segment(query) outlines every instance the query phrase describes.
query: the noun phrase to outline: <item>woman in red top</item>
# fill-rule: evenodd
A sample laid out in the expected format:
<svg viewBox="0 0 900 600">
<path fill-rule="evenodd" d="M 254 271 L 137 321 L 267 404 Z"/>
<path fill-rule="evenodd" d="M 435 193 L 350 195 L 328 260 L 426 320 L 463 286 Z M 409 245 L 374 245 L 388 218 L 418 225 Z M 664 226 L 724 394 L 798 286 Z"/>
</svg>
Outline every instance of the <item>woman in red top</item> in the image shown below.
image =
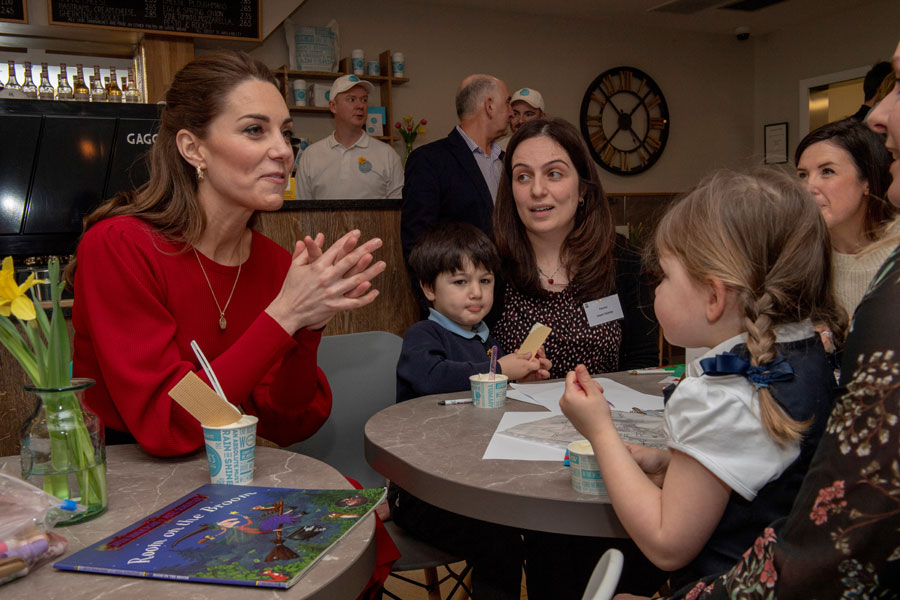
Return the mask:
<svg viewBox="0 0 900 600">
<path fill-rule="evenodd" d="M 110 441 L 135 440 L 152 455 L 173 456 L 189 453 L 204 445 L 200 424 L 168 396 L 169 390 L 191 370 L 206 379 L 189 345 L 195 339 L 209 359 L 229 401 L 259 418 L 258 434 L 285 446 L 312 435 L 329 416 L 332 398 L 326 378 L 315 362 L 321 330 L 336 312 L 366 306 L 378 295 L 369 282 L 386 268 L 383 262 L 372 263 L 372 254 L 382 243 L 376 238 L 358 246 L 360 231 L 349 232 L 323 253 L 323 235 L 298 241 L 293 255 L 248 227 L 255 212 L 278 210 L 293 160 L 290 143 L 292 120 L 268 67 L 240 52 L 217 52 L 197 58 L 177 73 L 165 99 L 158 136 L 151 152 L 151 179 L 136 191 L 119 194 L 85 218 L 85 233 L 68 276 L 74 279 L 74 375 L 97 380 L 85 399 L 104 421 Z"/>
</svg>

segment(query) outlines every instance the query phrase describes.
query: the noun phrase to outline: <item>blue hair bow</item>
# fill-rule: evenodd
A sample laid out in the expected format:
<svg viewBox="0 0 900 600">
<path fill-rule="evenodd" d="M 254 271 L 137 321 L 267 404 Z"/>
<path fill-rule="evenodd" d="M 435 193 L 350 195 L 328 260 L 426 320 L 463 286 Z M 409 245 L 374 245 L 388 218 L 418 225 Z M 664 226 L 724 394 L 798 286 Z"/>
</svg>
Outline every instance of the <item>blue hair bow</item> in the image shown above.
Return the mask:
<svg viewBox="0 0 900 600">
<path fill-rule="evenodd" d="M 763 387 L 768 387 L 772 382 L 789 380 L 793 378 L 794 373 L 791 366 L 784 357 L 779 356 L 768 364 L 763 366 L 751 366 L 747 360 L 733 353 L 723 353 L 712 357 L 700 360 L 700 365 L 705 375 L 718 376 L 735 374 L 744 376 L 754 385 L 757 390 Z"/>
</svg>

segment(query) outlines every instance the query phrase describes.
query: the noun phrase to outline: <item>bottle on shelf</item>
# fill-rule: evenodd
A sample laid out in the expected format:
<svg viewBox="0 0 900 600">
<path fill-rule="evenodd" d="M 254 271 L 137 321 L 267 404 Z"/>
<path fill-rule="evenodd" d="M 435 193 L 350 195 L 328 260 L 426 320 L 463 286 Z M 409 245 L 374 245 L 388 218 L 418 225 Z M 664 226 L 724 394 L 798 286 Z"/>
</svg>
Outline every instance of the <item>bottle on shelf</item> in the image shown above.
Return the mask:
<svg viewBox="0 0 900 600">
<path fill-rule="evenodd" d="M 77 70 L 75 78 L 73 82 L 73 91 L 74 99 L 78 101 L 90 101 L 90 91 L 85 82 L 83 72 L 83 64 L 77 64 L 76 67 Z"/>
<path fill-rule="evenodd" d="M 137 88 L 133 70 L 129 69 L 128 74 L 128 82 L 127 91 L 124 91 L 125 97 L 125 101 L 131 103 L 141 103 L 141 96 Z"/>
<path fill-rule="evenodd" d="M 101 81 L 99 80 L 97 76 L 91 76 L 91 102 L 106 102 L 106 92 Z"/>
<path fill-rule="evenodd" d="M 15 70 L 15 64 L 13 60 L 9 60 L 8 63 L 8 78 L 6 83 L 5 88 L 11 90 L 21 90 L 21 85 L 18 83 Z"/>
<path fill-rule="evenodd" d="M 58 84 L 56 94 L 56 100 L 68 101 L 74 99 L 74 89 L 69 85 L 66 63 L 60 63 L 60 72 L 58 76 Z"/>
<path fill-rule="evenodd" d="M 61 72 L 58 76 L 58 83 L 56 95 L 56 99 L 60 101 L 70 101 L 74 100 L 74 90 L 69 84 L 67 78 Z"/>
<path fill-rule="evenodd" d="M 40 82 L 38 88 L 38 99 L 45 100 L 53 100 L 55 97 L 55 91 L 50 81 L 48 65 L 46 62 L 41 62 L 41 69 Z"/>
<path fill-rule="evenodd" d="M 107 89 L 108 99 L 107 97 L 108 102 L 122 103 L 123 99 L 123 93 L 118 85 L 115 67 L 111 65 L 110 70 L 110 75 Z"/>
<path fill-rule="evenodd" d="M 22 92 L 30 99 L 37 99 L 38 89 L 32 78 L 32 64 L 28 61 L 24 61 L 24 79 L 22 87 Z"/>
<path fill-rule="evenodd" d="M 99 65 L 94 65 L 93 70 L 93 74 L 90 78 L 91 102 L 106 102 L 106 92 L 103 86 L 103 80 L 100 71 Z"/>
</svg>

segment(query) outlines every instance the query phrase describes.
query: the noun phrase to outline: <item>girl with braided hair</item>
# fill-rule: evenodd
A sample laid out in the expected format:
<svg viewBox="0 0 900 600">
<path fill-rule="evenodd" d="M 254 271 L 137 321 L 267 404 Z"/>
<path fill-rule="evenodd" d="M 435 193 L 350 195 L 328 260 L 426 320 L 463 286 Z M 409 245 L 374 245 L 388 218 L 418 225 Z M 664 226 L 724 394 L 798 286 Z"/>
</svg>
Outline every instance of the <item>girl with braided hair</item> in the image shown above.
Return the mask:
<svg viewBox="0 0 900 600">
<path fill-rule="evenodd" d="M 686 377 L 666 395 L 665 420 L 668 450 L 657 450 L 625 444 L 616 433 L 602 392 L 581 365 L 568 374 L 561 408 L 593 447 L 614 508 L 626 530 L 649 560 L 670 573 L 672 586 L 725 570 L 735 562 L 767 523 L 788 513 L 831 412 L 834 386 L 833 367 L 812 324 L 827 326 L 840 340 L 846 323 L 832 296 L 829 234 L 814 201 L 798 182 L 786 174 L 767 170 L 748 174 L 724 171 L 713 174 L 668 211 L 658 226 L 648 263 L 662 271 L 653 308 L 668 341 L 674 345 L 712 349 L 688 366 Z"/>
</svg>

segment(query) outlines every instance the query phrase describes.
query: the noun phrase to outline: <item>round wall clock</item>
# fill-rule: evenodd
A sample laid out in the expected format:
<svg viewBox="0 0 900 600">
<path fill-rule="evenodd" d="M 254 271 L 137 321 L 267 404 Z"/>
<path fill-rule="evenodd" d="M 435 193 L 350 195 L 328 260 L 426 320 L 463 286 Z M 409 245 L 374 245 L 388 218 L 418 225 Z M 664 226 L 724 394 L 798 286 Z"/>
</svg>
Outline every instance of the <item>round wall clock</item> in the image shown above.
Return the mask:
<svg viewBox="0 0 900 600">
<path fill-rule="evenodd" d="M 624 66 L 609 69 L 597 77 L 586 90 L 580 110 L 581 131 L 595 160 L 606 170 L 619 175 L 634 175 L 649 169 L 659 158 L 665 147 L 669 130 L 669 114 L 665 99 L 658 85 L 644 72 L 635 68 Z"/>
</svg>

